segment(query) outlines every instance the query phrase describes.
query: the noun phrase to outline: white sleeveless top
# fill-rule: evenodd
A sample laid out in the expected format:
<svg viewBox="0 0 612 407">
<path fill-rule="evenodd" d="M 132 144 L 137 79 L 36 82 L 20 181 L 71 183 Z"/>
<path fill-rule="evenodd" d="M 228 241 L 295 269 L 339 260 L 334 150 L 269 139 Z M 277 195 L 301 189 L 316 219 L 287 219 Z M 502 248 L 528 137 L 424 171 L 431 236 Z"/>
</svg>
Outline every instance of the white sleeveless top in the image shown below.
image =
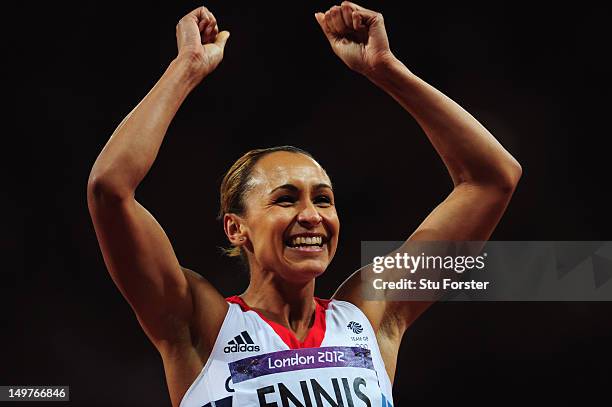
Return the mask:
<svg viewBox="0 0 612 407">
<path fill-rule="evenodd" d="M 392 407 L 392 387 L 383 362 L 374 332 L 366 316 L 354 305 L 346 301 L 316 299 L 315 322 L 303 342 L 299 342 L 293 333 L 283 326 L 267 319 L 256 311 L 249 308 L 239 296 L 227 298 L 229 308 L 209 358 L 202 370 L 183 397 L 179 407 L 321 407 L 325 406 L 340 407 Z"/>
</svg>

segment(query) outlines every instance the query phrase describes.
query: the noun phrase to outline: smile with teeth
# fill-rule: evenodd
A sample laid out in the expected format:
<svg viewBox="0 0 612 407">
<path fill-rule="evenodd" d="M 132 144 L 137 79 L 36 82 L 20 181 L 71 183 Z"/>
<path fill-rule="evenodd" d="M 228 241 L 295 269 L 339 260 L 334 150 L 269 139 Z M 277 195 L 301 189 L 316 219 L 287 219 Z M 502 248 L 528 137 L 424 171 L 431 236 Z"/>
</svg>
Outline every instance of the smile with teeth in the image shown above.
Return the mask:
<svg viewBox="0 0 612 407">
<path fill-rule="evenodd" d="M 291 239 L 288 245 L 291 247 L 321 247 L 323 243 L 323 237 L 321 236 L 305 237 L 299 236 Z"/>
</svg>

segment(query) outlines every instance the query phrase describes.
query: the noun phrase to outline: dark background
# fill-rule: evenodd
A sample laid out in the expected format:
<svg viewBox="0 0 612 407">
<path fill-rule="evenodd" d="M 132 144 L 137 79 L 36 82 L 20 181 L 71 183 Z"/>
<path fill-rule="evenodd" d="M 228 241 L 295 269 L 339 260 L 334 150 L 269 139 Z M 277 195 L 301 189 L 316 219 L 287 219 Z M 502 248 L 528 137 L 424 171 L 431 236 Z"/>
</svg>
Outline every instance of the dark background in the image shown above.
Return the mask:
<svg viewBox="0 0 612 407">
<path fill-rule="evenodd" d="M 6 92 L 8 129 L 2 149 L 3 198 L 1 294 L 4 312 L 0 338 L 0 385 L 71 385 L 71 406 L 170 406 L 161 360 L 106 272 L 86 206 L 86 184 L 91 166 L 115 127 L 155 83 L 176 53 L 174 24 L 199 3 L 179 0 L 165 3 L 100 2 L 21 4 L 19 10 L 5 15 Z M 343 279 L 358 268 L 361 240 L 404 240 L 449 192 L 452 185 L 445 168 L 416 122 L 387 95 L 349 69 L 332 53 L 312 14 L 333 4 L 325 2 L 210 2 L 206 4 L 231 34 L 221 66 L 186 100 L 169 131 L 154 166 L 137 191 L 137 198 L 157 217 L 172 241 L 181 264 L 203 274 L 225 295 L 241 293 L 248 279 L 237 263 L 221 257 L 216 247 L 226 244 L 221 226 L 215 219 L 220 178 L 233 161 L 250 148 L 290 143 L 310 151 L 332 176 L 342 228 L 339 252 L 325 275 L 318 280 L 317 295 L 328 298 Z M 369 1 L 363 5 L 383 12 L 393 52 L 416 74 L 448 95 L 479 119 L 522 164 L 523 178 L 492 240 L 612 240 L 605 190 L 609 189 L 610 155 L 607 147 L 609 114 L 604 81 L 609 72 L 604 11 L 586 6 L 540 7 L 532 3 L 501 2 L 485 5 Z M 588 405 L 606 395 L 612 351 L 611 303 L 437 303 L 410 328 L 400 354 L 394 394 L 396 406 L 459 403 L 481 405 L 533 402 Z"/>
</svg>

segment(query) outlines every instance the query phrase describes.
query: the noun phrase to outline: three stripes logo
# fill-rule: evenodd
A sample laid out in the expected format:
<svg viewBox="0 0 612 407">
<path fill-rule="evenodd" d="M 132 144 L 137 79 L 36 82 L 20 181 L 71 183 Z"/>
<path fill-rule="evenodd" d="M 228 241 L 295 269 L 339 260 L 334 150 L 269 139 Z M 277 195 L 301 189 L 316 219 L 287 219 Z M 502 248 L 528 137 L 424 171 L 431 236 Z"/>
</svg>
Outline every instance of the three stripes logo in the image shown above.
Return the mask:
<svg viewBox="0 0 612 407">
<path fill-rule="evenodd" d="M 249 352 L 260 352 L 260 347 L 254 343 L 247 331 L 243 331 L 228 342 L 228 345 L 224 349 L 224 353 Z"/>
<path fill-rule="evenodd" d="M 356 334 L 359 334 L 363 332 L 363 327 L 358 322 L 352 321 L 346 327 L 351 330 Z"/>
</svg>

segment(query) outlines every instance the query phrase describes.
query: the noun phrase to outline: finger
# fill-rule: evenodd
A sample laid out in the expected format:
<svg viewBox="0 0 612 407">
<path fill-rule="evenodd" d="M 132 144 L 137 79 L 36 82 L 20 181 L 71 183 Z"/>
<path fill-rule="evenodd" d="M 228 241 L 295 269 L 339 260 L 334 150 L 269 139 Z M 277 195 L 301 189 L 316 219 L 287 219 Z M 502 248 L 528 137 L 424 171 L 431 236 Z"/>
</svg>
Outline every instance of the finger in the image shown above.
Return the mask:
<svg viewBox="0 0 612 407">
<path fill-rule="evenodd" d="M 214 43 L 218 46 L 223 50 L 230 35 L 229 31 L 223 31 L 216 35 L 216 37 Z"/>
<path fill-rule="evenodd" d="M 179 21 L 178 25 L 186 25 L 195 24 L 199 28 L 201 22 L 205 7 L 198 7 L 182 17 Z"/>
<path fill-rule="evenodd" d="M 197 19 L 197 21 L 200 21 L 205 14 L 207 8 L 203 6 L 201 6 L 193 10 L 189 13 L 186 15 L 193 17 Z"/>
<path fill-rule="evenodd" d="M 330 10 L 331 23 L 337 34 L 345 34 L 348 28 L 345 24 L 340 7 L 334 5 Z"/>
<path fill-rule="evenodd" d="M 354 9 L 355 10 L 371 11 L 373 11 L 361 6 L 359 6 L 359 5 L 349 1 L 344 1 L 340 4 L 342 5 L 346 5 Z"/>
<path fill-rule="evenodd" d="M 370 27 L 372 24 L 376 23 L 381 16 L 380 14 L 374 11 L 363 9 L 357 10 L 352 12 L 353 20 L 353 25 L 356 30 L 362 29 L 366 27 Z"/>
<path fill-rule="evenodd" d="M 217 24 L 216 20 L 213 14 L 206 8 L 205 12 L 207 20 L 207 23 L 204 29 L 203 36 L 204 43 L 210 43 L 214 41 L 217 33 L 214 31 Z"/>
<path fill-rule="evenodd" d="M 198 26 L 200 33 L 204 34 L 205 30 L 208 26 L 209 22 L 209 18 L 205 8 L 203 6 L 201 12 L 197 17 L 198 19 Z"/>
<path fill-rule="evenodd" d="M 338 30 L 335 27 L 332 20 L 331 9 L 326 12 L 325 13 L 325 23 L 331 36 L 335 38 L 338 34 Z"/>
<path fill-rule="evenodd" d="M 216 18 L 215 17 L 212 12 L 211 13 L 208 9 L 206 12 L 209 22 L 209 24 L 213 26 L 217 24 Z"/>
<path fill-rule="evenodd" d="M 352 12 L 356 9 L 346 2 L 343 2 L 341 6 L 341 11 L 345 26 L 349 29 L 353 28 L 352 16 Z"/>
<path fill-rule="evenodd" d="M 193 10 L 182 18 L 178 23 L 176 27 L 176 35 L 179 48 L 187 44 L 197 44 L 201 43 L 201 38 L 199 25 L 203 11 L 203 6 Z"/>
<path fill-rule="evenodd" d="M 327 25 L 324 14 L 320 12 L 316 12 L 318 13 L 315 13 L 315 17 L 321 28 L 326 37 L 331 41 L 332 33 L 328 26 Z"/>
<path fill-rule="evenodd" d="M 218 34 L 218 26 L 215 24 L 214 26 L 212 23 L 205 29 L 205 33 L 203 37 L 204 39 L 204 44 L 207 44 L 215 42 L 217 34 Z"/>
<path fill-rule="evenodd" d="M 207 22 L 208 20 L 208 11 L 206 7 L 203 6 L 196 9 L 191 13 L 189 14 L 196 18 L 196 22 L 198 23 L 198 27 L 202 28 Z"/>
<path fill-rule="evenodd" d="M 363 26 L 361 15 L 357 12 L 355 11 L 353 12 L 352 13 L 352 21 L 353 29 L 356 31 L 358 31 L 364 28 L 364 24 Z"/>
<path fill-rule="evenodd" d="M 206 8 L 205 9 L 206 15 L 211 21 L 216 23 L 216 20 L 212 12 Z"/>
<path fill-rule="evenodd" d="M 212 43 L 214 40 L 214 35 L 213 37 L 212 32 L 213 30 L 215 25 L 211 22 L 209 22 L 206 26 L 202 35 L 203 44 L 204 43 Z"/>
</svg>

